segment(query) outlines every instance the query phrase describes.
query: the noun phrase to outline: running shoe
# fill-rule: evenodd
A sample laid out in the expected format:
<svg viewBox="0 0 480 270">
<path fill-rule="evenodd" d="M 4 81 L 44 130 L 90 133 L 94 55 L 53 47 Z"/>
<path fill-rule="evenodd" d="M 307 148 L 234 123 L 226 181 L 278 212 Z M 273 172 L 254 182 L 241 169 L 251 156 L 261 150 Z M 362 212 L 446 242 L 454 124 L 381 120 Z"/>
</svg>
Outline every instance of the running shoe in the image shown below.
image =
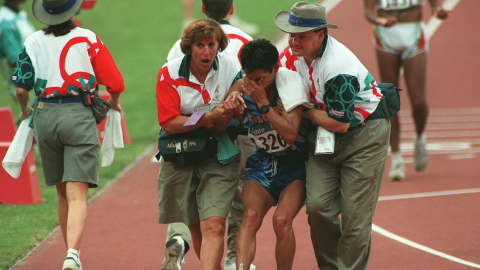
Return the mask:
<svg viewBox="0 0 480 270">
<path fill-rule="evenodd" d="M 415 138 L 414 141 L 414 169 L 417 171 L 421 171 L 425 170 L 428 164 L 429 160 L 429 159 L 426 148 L 426 140 L 419 139 Z"/>
<path fill-rule="evenodd" d="M 63 265 L 62 270 L 82 270 L 82 265 L 80 261 L 78 253 L 69 250 L 67 253 L 67 255 Z"/>
<path fill-rule="evenodd" d="M 398 161 L 400 162 L 394 162 L 389 172 L 389 180 L 392 181 L 403 181 L 405 178 L 405 167 L 402 161 Z"/>
<path fill-rule="evenodd" d="M 179 236 L 175 236 L 167 241 L 164 260 L 161 266 L 161 270 L 181 270 L 181 264 L 184 263 L 185 243 L 183 239 Z"/>
<path fill-rule="evenodd" d="M 236 258 L 234 257 L 230 259 L 226 257 L 225 256 L 224 263 L 224 270 L 236 270 Z M 252 264 L 250 266 L 250 270 L 256 270 L 256 266 Z"/>
</svg>

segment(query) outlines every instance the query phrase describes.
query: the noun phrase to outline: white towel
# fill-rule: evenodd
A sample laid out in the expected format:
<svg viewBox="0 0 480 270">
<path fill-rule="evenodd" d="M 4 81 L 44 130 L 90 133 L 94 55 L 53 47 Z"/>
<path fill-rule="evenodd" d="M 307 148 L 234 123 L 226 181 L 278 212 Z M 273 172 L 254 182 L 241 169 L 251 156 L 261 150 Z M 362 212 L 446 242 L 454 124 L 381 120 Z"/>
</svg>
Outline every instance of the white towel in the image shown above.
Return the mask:
<svg viewBox="0 0 480 270">
<path fill-rule="evenodd" d="M 33 129 L 28 126 L 30 120 L 30 116 L 21 122 L 21 123 L 12 141 L 2 162 L 2 165 L 6 172 L 14 178 L 16 179 L 20 176 L 21 168 L 27 155 L 31 148 L 33 140 L 34 133 Z"/>
<path fill-rule="evenodd" d="M 102 158 L 101 167 L 106 167 L 112 164 L 114 157 L 114 153 L 116 148 L 124 148 L 123 136 L 121 122 L 121 116 L 120 112 L 113 109 L 110 109 L 107 113 L 107 120 L 106 120 L 102 146 L 101 148 L 101 152 L 103 156 Z"/>
<path fill-rule="evenodd" d="M 280 98 L 282 101 L 283 106 L 288 113 L 293 109 L 299 105 L 302 105 L 308 108 L 314 107 L 310 100 L 310 95 L 308 85 L 298 73 L 290 70 L 286 68 L 280 67 L 276 75 L 275 82 L 276 80 L 276 85 Z"/>
</svg>

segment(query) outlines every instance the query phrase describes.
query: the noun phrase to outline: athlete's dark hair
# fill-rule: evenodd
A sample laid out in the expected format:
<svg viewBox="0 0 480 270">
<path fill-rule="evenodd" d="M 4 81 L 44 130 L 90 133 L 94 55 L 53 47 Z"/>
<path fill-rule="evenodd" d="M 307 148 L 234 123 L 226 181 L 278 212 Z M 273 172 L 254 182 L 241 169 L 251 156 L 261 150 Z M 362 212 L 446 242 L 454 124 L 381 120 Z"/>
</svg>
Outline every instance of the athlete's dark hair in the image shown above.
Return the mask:
<svg viewBox="0 0 480 270">
<path fill-rule="evenodd" d="M 258 69 L 262 69 L 267 72 L 272 72 L 274 66 L 278 63 L 278 59 L 279 55 L 277 48 L 266 39 L 256 39 L 247 43 L 246 43 L 240 54 L 240 59 L 242 67 L 245 73 L 250 74 Z"/>
<path fill-rule="evenodd" d="M 43 28 L 42 30 L 43 30 L 45 34 L 52 34 L 56 37 L 65 35 L 69 33 L 70 33 L 71 30 L 77 27 L 77 26 L 71 19 L 67 21 L 57 25 L 49 25 Z"/>
<path fill-rule="evenodd" d="M 228 14 L 233 3 L 233 0 L 202 0 L 202 2 L 207 17 L 212 19 L 219 20 L 224 19 Z"/>
</svg>

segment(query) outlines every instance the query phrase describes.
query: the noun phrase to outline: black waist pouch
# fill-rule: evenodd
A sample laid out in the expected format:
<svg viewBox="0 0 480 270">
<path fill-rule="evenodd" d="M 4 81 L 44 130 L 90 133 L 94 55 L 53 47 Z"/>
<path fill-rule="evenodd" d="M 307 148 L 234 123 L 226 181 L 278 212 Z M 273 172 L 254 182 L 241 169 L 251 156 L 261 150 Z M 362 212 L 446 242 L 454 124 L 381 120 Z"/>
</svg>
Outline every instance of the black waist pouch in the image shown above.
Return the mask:
<svg viewBox="0 0 480 270">
<path fill-rule="evenodd" d="M 218 142 L 213 133 L 207 130 L 203 127 L 199 128 L 195 129 L 188 132 L 168 135 L 162 128 L 158 137 L 158 148 L 159 152 L 156 156 L 159 161 L 161 155 L 165 161 L 173 162 L 179 165 L 188 165 L 200 162 L 213 157 L 217 154 Z"/>
<path fill-rule="evenodd" d="M 378 83 L 377 85 L 383 95 L 383 97 L 376 109 L 367 119 L 374 119 L 389 118 L 397 113 L 400 109 L 400 97 L 398 91 L 402 91 L 402 89 L 396 88 L 393 84 L 387 83 Z"/>
</svg>

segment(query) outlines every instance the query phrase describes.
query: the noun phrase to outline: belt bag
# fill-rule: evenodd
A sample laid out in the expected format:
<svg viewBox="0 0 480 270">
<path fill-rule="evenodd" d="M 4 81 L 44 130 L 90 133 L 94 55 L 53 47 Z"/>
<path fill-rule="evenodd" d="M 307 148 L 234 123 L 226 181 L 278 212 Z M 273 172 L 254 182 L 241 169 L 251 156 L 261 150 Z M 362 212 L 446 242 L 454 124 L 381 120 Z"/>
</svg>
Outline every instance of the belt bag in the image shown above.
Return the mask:
<svg viewBox="0 0 480 270">
<path fill-rule="evenodd" d="M 183 133 L 169 135 L 162 129 L 158 137 L 158 148 L 159 152 L 157 155 L 157 159 L 159 159 L 161 154 L 165 161 L 172 162 L 182 166 L 200 162 L 213 157 L 217 154 L 218 142 L 213 133 L 207 130 L 203 127 L 200 127 L 191 131 Z"/>
<path fill-rule="evenodd" d="M 105 118 L 109 109 L 111 108 L 111 106 L 109 102 L 102 98 L 98 95 L 98 91 L 93 92 L 95 93 L 80 90 L 83 96 L 83 104 L 86 106 L 90 106 L 92 110 L 97 125 L 101 123 Z M 90 97 L 90 101 L 89 103 L 88 97 Z"/>
<path fill-rule="evenodd" d="M 377 108 L 367 119 L 374 119 L 389 118 L 396 114 L 400 109 L 400 97 L 398 91 L 402 91 L 402 89 L 396 88 L 393 84 L 387 83 L 378 83 L 377 86 L 381 91 L 383 97 L 379 104 Z"/>
<path fill-rule="evenodd" d="M 97 92 L 97 94 L 90 97 L 91 101 L 91 108 L 97 124 L 99 124 L 104 120 L 106 116 L 108 111 L 111 107 L 110 103 L 104 99 L 100 97 Z"/>
</svg>

